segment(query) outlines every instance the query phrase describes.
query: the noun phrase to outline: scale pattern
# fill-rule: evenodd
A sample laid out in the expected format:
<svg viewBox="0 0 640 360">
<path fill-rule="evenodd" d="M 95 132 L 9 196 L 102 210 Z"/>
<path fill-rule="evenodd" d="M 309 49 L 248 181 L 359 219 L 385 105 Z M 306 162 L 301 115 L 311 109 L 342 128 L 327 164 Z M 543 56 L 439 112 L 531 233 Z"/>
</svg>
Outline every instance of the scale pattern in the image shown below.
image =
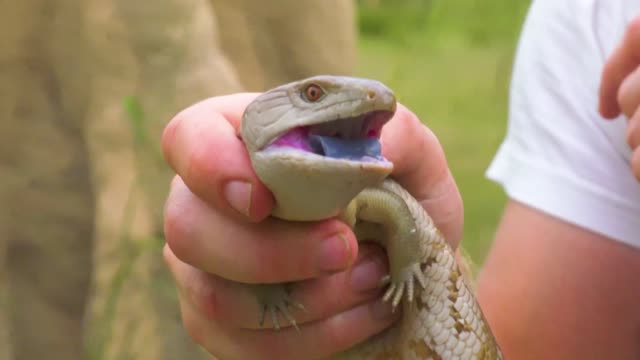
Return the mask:
<svg viewBox="0 0 640 360">
<path fill-rule="evenodd" d="M 425 289 L 416 288 L 417 295 L 413 302 L 402 300 L 403 318 L 396 326 L 344 353 L 330 359 L 335 360 L 379 359 L 394 360 L 458 360 L 489 360 L 502 359 L 502 354 L 474 296 L 470 285 L 458 266 L 454 253 L 421 205 L 406 190 L 389 178 L 381 187 L 386 191 L 394 194 L 404 201 L 415 222 L 421 247 L 421 269 L 426 279 Z"/>
</svg>

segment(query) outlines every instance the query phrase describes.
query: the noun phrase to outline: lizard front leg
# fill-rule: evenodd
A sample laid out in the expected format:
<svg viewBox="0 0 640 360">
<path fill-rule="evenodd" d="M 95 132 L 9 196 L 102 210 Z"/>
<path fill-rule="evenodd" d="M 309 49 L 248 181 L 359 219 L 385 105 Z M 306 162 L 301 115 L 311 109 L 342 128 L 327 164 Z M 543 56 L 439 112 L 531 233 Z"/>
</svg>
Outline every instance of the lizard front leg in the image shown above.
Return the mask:
<svg viewBox="0 0 640 360">
<path fill-rule="evenodd" d="M 343 215 L 343 219 L 352 226 L 359 240 L 372 240 L 385 248 L 388 256 L 391 273 L 381 280 L 384 285 L 389 285 L 382 299 L 386 302 L 390 300 L 394 309 L 398 306 L 403 297 L 410 302 L 414 300 L 416 281 L 422 289 L 427 285 L 421 265 L 425 258 L 424 241 L 425 229 L 420 227 L 419 219 L 415 215 L 402 192 L 398 193 L 397 188 L 401 188 L 392 180 L 386 180 L 381 186 L 368 188 L 362 191 L 351 203 Z"/>
</svg>

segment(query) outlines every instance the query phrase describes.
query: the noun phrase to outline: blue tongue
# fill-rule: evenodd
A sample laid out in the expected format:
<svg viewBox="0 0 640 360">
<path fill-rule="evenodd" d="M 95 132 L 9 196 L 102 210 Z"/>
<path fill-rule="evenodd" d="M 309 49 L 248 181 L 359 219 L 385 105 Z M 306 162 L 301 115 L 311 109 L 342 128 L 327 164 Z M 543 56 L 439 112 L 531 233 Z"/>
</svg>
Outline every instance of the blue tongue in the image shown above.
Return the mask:
<svg viewBox="0 0 640 360">
<path fill-rule="evenodd" d="M 318 154 L 333 158 L 353 160 L 361 160 L 366 156 L 374 158 L 381 158 L 381 145 L 379 139 L 375 138 L 353 139 L 344 139 L 327 136 L 311 135 L 309 137 L 311 148 Z"/>
</svg>

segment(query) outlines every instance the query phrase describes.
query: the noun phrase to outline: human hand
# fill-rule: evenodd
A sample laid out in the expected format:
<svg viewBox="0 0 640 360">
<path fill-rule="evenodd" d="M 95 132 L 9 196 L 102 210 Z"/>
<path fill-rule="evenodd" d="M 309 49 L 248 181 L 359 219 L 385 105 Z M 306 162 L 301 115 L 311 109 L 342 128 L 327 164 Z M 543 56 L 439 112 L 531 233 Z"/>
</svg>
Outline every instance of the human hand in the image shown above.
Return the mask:
<svg viewBox="0 0 640 360">
<path fill-rule="evenodd" d="M 626 136 L 627 141 L 633 152 L 631 162 L 632 170 L 636 178 L 640 181 L 640 111 L 637 111 L 640 107 L 640 17 L 636 17 L 628 26 L 622 42 L 608 59 L 603 70 L 600 91 L 600 97 L 599 112 L 606 118 L 614 118 L 623 113 L 628 119 Z"/>
<path fill-rule="evenodd" d="M 358 244 L 351 230 L 343 223 L 335 219 L 312 223 L 290 223 L 267 217 L 274 204 L 273 197 L 253 172 L 246 150 L 236 134 L 243 110 L 257 94 L 238 94 L 209 99 L 187 108 L 172 120 L 163 133 L 163 151 L 168 162 L 176 172 L 165 208 L 165 259 L 177 283 L 183 322 L 191 337 L 212 354 L 223 359 L 308 359 L 321 358 L 346 349 L 386 328 L 396 317 L 391 315 L 388 307 L 380 303 L 377 284 L 388 269 L 383 252 L 374 245 Z M 383 130 L 382 143 L 384 155 L 395 164 L 393 176 L 419 200 L 451 243 L 456 247 L 461 236 L 463 215 L 461 198 L 447 165 L 442 149 L 435 136 L 406 108 L 399 106 L 396 114 Z M 260 315 L 256 299 L 239 283 L 265 283 L 297 281 L 291 288 L 293 298 L 304 305 L 307 311 L 296 315 L 301 332 L 288 328 L 278 331 L 257 326 Z"/>
</svg>

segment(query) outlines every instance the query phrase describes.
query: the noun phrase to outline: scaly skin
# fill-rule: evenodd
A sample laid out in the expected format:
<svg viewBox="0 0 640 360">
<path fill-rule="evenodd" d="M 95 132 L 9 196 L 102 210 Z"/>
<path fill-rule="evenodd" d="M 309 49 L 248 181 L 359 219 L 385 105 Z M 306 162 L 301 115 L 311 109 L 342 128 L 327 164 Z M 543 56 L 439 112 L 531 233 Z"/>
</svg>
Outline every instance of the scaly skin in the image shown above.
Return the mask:
<svg viewBox="0 0 640 360">
<path fill-rule="evenodd" d="M 338 216 L 351 226 L 359 240 L 372 240 L 384 246 L 389 258 L 390 273 L 386 280 L 388 287 L 383 298 L 394 306 L 402 306 L 402 319 L 391 328 L 332 359 L 390 359 L 413 360 L 438 359 L 503 359 L 500 350 L 467 281 L 459 269 L 452 250 L 420 204 L 396 182 L 387 177 L 392 171 L 392 164 L 383 159 L 353 160 L 336 159 L 284 146 L 269 146 L 282 135 L 295 128 L 321 125 L 324 133 L 331 132 L 336 120 L 377 112 L 376 121 L 385 123 L 395 111 L 396 103 L 393 93 L 385 85 L 372 80 L 344 77 L 318 76 L 278 87 L 261 95 L 250 104 L 244 114 L 241 133 L 257 174 L 276 197 L 276 207 L 271 215 L 287 220 L 308 221 Z M 289 298 L 284 285 L 252 286 L 264 314 L 268 314 L 273 325 L 279 327 L 279 314 L 297 327 L 289 308 L 298 303 Z M 319 99 L 307 96 L 310 86 L 322 90 Z"/>
</svg>

